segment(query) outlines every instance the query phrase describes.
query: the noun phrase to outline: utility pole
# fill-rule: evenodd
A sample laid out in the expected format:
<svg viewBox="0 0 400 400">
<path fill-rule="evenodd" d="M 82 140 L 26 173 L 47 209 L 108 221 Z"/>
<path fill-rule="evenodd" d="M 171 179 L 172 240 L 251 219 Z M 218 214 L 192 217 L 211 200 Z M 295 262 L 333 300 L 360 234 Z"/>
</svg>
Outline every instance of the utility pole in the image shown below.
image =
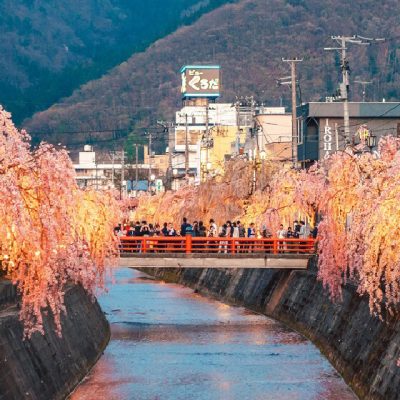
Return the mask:
<svg viewBox="0 0 400 400">
<path fill-rule="evenodd" d="M 152 136 L 151 132 L 148 132 L 149 136 L 149 143 L 148 150 L 149 162 L 148 179 L 148 190 L 150 193 L 151 189 L 150 185 L 151 183 L 152 168 L 151 164 L 152 150 L 151 151 L 152 141 Z"/>
<path fill-rule="evenodd" d="M 114 189 L 114 166 L 115 154 L 113 150 L 112 155 L 112 177 L 111 175 L 112 183 L 112 189 Z"/>
<path fill-rule="evenodd" d="M 296 81 L 296 64 L 303 61 L 303 59 L 294 58 L 292 59 L 286 59 L 282 58 L 282 61 L 290 64 L 291 68 L 291 80 L 292 102 L 292 164 L 293 168 L 297 168 L 297 159 L 298 161 L 297 148 L 298 135 L 297 128 L 297 104 Z"/>
<path fill-rule="evenodd" d="M 95 186 L 97 192 L 98 190 L 98 166 L 97 161 L 96 159 L 95 166 L 95 183 L 96 181 Z"/>
<path fill-rule="evenodd" d="M 236 128 L 237 126 L 236 138 L 235 149 L 236 155 L 239 155 L 240 149 L 240 109 L 241 103 L 239 98 L 237 96 L 237 99 L 235 103 L 236 115 Z"/>
<path fill-rule="evenodd" d="M 366 87 L 368 84 L 372 84 L 372 81 L 363 81 L 355 80 L 354 83 L 357 83 L 362 85 L 362 101 L 365 102 L 366 98 Z"/>
<path fill-rule="evenodd" d="M 206 113 L 205 114 L 205 125 L 206 147 L 206 159 L 205 163 L 206 179 L 208 178 L 208 171 L 209 153 L 210 142 L 209 127 L 209 100 L 210 99 L 206 98 L 206 102 L 205 109 Z M 201 164 L 200 166 L 200 172 L 201 170 Z M 204 178 L 203 176 L 203 180 L 205 180 Z"/>
<path fill-rule="evenodd" d="M 135 189 L 137 192 L 138 184 L 138 145 L 136 142 L 135 147 L 135 162 L 136 166 L 135 171 Z"/>
<path fill-rule="evenodd" d="M 349 74 L 350 70 L 346 52 L 347 49 L 346 44 L 354 44 L 366 46 L 370 45 L 377 42 L 382 42 L 386 39 L 382 38 L 373 39 L 375 38 L 368 38 L 357 35 L 351 36 L 331 36 L 331 39 L 336 41 L 340 47 L 324 48 L 324 50 L 335 50 L 339 51 L 341 56 L 341 60 L 342 82 L 340 86 L 340 92 L 341 98 L 343 102 L 344 118 L 344 138 L 345 146 L 350 145 L 350 134 L 349 111 Z"/>
<path fill-rule="evenodd" d="M 168 146 L 169 150 L 168 171 L 168 189 L 172 189 L 173 168 L 172 166 L 173 162 L 173 150 L 175 146 L 174 126 L 173 122 L 168 122 L 167 126 L 168 134 Z"/>
<path fill-rule="evenodd" d="M 172 165 L 174 163 L 172 162 L 173 158 L 173 151 L 175 147 L 175 139 L 174 130 L 175 126 L 174 122 L 169 121 L 157 120 L 157 124 L 163 127 L 164 128 L 164 132 L 167 131 L 168 135 L 168 147 L 169 151 L 167 175 L 167 186 L 166 184 L 167 189 L 171 189 L 172 187 L 173 169 Z"/>
<path fill-rule="evenodd" d="M 188 116 L 186 112 L 185 117 L 185 179 L 188 184 L 189 181 L 189 154 L 188 135 Z"/>
<path fill-rule="evenodd" d="M 123 195 L 124 177 L 125 159 L 125 154 L 124 149 L 122 149 L 121 154 L 121 174 L 120 191 L 120 200 L 122 199 Z"/>
</svg>

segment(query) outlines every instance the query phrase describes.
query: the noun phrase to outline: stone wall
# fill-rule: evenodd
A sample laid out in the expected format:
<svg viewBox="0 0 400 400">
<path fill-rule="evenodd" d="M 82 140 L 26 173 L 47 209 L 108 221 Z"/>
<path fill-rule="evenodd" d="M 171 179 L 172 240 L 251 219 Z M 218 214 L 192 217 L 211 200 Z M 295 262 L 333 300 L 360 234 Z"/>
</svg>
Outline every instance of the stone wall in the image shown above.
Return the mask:
<svg viewBox="0 0 400 400">
<path fill-rule="evenodd" d="M 309 270 L 301 271 L 254 269 L 155 269 L 144 271 L 164 280 L 178 282 L 191 287 L 199 292 L 232 304 L 241 305 L 269 316 L 284 323 L 293 329 L 301 333 L 315 343 L 361 399 L 388 400 L 400 399 L 400 367 L 396 366 L 400 355 L 400 316 L 392 317 L 383 322 L 369 313 L 368 298 L 357 295 L 355 287 L 349 284 L 344 289 L 342 302 L 333 303 L 316 277 L 315 260 L 311 260 Z"/>
<path fill-rule="evenodd" d="M 70 286 L 67 291 L 65 299 L 68 315 L 62 318 L 63 332 L 63 337 L 59 338 L 54 331 L 54 325 L 50 317 L 45 317 L 46 335 L 34 334 L 30 340 L 22 341 L 23 327 L 18 318 L 18 310 L 15 291 L 9 283 L 3 281 L 0 286 L 0 400 L 18 400 L 22 399 L 37 400 L 53 400 L 64 399 L 85 376 L 95 363 L 109 341 L 110 331 L 108 323 L 97 302 L 92 302 L 81 286 Z"/>
</svg>

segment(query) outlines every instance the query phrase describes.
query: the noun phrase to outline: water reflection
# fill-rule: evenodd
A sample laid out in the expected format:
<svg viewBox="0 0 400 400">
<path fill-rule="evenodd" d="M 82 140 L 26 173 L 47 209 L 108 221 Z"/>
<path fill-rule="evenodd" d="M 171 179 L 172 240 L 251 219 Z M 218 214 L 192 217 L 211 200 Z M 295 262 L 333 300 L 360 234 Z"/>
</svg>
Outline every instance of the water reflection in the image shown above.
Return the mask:
<svg viewBox="0 0 400 400">
<path fill-rule="evenodd" d="M 181 400 L 240 400 L 277 399 L 282 400 L 336 399 L 344 400 L 356 398 L 315 347 L 299 335 L 287 329 L 279 323 L 241 308 L 233 307 L 207 299 L 180 285 L 161 284 L 136 271 L 128 269 L 120 269 L 115 271 L 115 284 L 99 300 L 111 324 L 112 332 L 111 341 L 104 354 L 92 372 L 71 397 L 72 400 Z"/>
</svg>

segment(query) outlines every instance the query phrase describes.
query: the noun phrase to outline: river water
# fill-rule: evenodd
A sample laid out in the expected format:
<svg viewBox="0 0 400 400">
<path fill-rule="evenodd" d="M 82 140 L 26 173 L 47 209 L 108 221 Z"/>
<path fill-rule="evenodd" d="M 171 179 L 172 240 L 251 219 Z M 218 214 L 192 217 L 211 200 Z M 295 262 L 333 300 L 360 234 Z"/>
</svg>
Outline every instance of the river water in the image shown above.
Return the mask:
<svg viewBox="0 0 400 400">
<path fill-rule="evenodd" d="M 104 354 L 88 376 L 71 396 L 71 400 L 282 400 L 309 400 L 313 399 L 330 400 L 357 399 L 337 373 L 309 341 L 275 321 L 242 308 L 228 306 L 222 303 L 205 298 L 182 286 L 155 281 L 143 273 L 130 269 L 120 268 L 114 272 L 114 284 L 110 284 L 108 293 L 99 297 L 99 301 L 111 325 L 112 338 Z"/>
</svg>

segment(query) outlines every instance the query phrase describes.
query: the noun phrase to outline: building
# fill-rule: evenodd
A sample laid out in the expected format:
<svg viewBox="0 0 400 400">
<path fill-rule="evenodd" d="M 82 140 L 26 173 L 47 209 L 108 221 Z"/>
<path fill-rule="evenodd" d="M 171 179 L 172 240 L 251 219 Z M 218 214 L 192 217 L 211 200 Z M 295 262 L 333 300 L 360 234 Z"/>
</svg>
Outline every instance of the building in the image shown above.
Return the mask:
<svg viewBox="0 0 400 400">
<path fill-rule="evenodd" d="M 169 163 L 169 154 L 155 154 L 152 152 L 151 156 L 149 153 L 148 146 L 144 144 L 144 164 L 142 165 L 148 166 L 149 174 L 155 174 L 157 178 L 164 177 L 166 176 Z"/>
<path fill-rule="evenodd" d="M 73 164 L 76 174 L 77 185 L 82 188 L 107 189 L 115 188 L 115 182 L 114 180 L 116 171 L 121 171 L 122 167 L 122 163 L 98 163 L 96 160 L 96 154 L 93 150 L 93 147 L 89 145 L 84 145 L 84 151 L 79 152 L 78 164 Z"/>
<path fill-rule="evenodd" d="M 125 162 L 121 163 L 121 152 L 117 152 L 112 158 L 111 162 L 98 161 L 96 158 L 96 153 L 91 145 L 85 145 L 83 151 L 79 152 L 78 163 L 73 165 L 76 173 L 76 178 L 78 186 L 82 188 L 90 188 L 98 190 L 105 189 L 116 189 L 121 191 L 121 194 L 127 194 L 135 197 L 139 192 L 163 190 L 162 182 L 159 178 L 161 165 L 164 167 L 166 155 L 163 159 L 156 158 L 151 164 L 146 163 L 135 165 L 130 165 Z M 138 182 L 136 182 L 136 175 L 138 175 Z M 144 180 L 139 177 L 146 176 Z M 136 174 L 136 166 L 138 174 Z M 149 158 L 147 155 L 147 162 Z"/>
<path fill-rule="evenodd" d="M 298 120 L 298 160 L 302 166 L 307 166 L 338 150 L 343 150 L 345 146 L 343 116 L 343 103 L 329 102 L 314 102 L 300 105 L 297 110 Z M 379 140 L 380 137 L 390 134 L 400 137 L 400 102 L 349 102 L 350 128 L 350 145 L 358 144 L 360 140 L 360 134 L 365 128 Z"/>
<path fill-rule="evenodd" d="M 285 112 L 285 107 L 260 107 L 254 117 L 256 129 L 256 142 L 253 147 L 266 154 L 262 157 L 271 161 L 284 162 L 288 162 L 292 160 L 292 115 Z"/>
<path fill-rule="evenodd" d="M 172 159 L 173 181 L 172 188 L 176 189 L 183 184 L 188 182 L 197 184 L 204 179 L 206 175 L 217 172 L 224 160 L 243 149 L 253 123 L 251 110 L 240 109 L 230 103 L 210 103 L 204 99 L 195 100 L 186 101 L 184 107 L 176 112 L 174 136 L 172 143 Z"/>
<path fill-rule="evenodd" d="M 172 189 L 178 189 L 181 185 L 189 183 L 198 184 L 210 176 L 222 174 L 225 161 L 233 156 L 246 155 L 249 159 L 268 158 L 279 161 L 291 159 L 291 115 L 286 114 L 284 107 L 272 107 L 256 106 L 253 97 L 238 98 L 234 104 L 228 103 L 216 103 L 216 99 L 220 96 L 220 66 L 182 66 L 181 73 L 182 83 L 181 87 L 183 106 L 175 115 L 175 128 L 169 138 L 170 164 L 170 179 Z"/>
</svg>

